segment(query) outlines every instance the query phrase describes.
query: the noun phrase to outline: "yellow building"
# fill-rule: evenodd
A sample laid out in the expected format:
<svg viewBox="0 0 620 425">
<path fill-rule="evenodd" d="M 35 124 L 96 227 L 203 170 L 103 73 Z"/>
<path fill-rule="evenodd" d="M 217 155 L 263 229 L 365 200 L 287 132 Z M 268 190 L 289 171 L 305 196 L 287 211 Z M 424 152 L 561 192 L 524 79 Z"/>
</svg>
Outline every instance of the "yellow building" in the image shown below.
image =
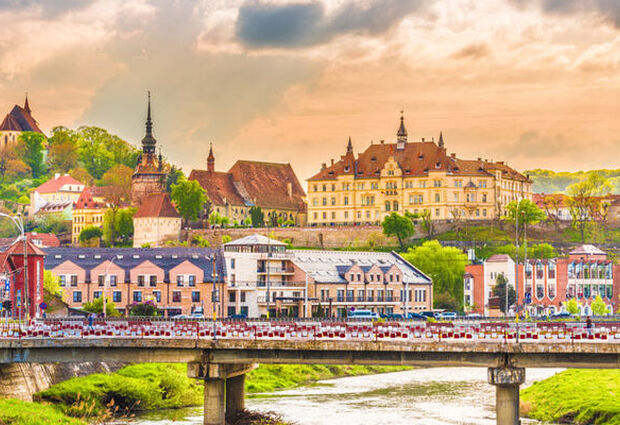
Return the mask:
<svg viewBox="0 0 620 425">
<path fill-rule="evenodd" d="M 79 237 L 80 233 L 84 228 L 92 226 L 99 227 L 103 227 L 104 215 L 107 208 L 104 203 L 93 198 L 92 192 L 91 188 L 85 188 L 77 201 L 74 205 L 72 216 L 72 244 L 79 244 Z"/>
<path fill-rule="evenodd" d="M 338 162 L 332 160 L 329 166 L 324 164 L 319 172 L 308 180 L 308 225 L 321 225 L 379 224 L 391 212 L 429 214 L 432 220 L 486 220 L 496 218 L 504 214 L 506 205 L 511 201 L 532 197 L 532 183 L 530 179 L 502 162 L 487 161 L 480 158 L 476 160 L 464 160 L 457 158 L 455 154 L 447 154 L 442 133 L 437 143 L 424 139 L 420 142 L 409 142 L 402 115 L 396 143 L 373 143 L 355 158 L 350 138 L 345 153 Z"/>
</svg>

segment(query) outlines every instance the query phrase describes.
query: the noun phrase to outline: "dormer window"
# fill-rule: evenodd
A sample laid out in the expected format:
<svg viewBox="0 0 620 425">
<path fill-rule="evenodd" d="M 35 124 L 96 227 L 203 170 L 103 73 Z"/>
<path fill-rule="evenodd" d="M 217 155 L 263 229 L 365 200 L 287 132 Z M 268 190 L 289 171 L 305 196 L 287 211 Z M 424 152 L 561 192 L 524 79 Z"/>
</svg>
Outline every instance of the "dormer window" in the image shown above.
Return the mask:
<svg viewBox="0 0 620 425">
<path fill-rule="evenodd" d="M 435 168 L 439 169 L 441 167 L 441 163 L 439 162 L 438 161 L 435 165 Z"/>
<path fill-rule="evenodd" d="M 377 158 L 373 156 L 371 159 L 371 161 L 376 161 L 377 159 Z"/>
<path fill-rule="evenodd" d="M 347 164 L 344 168 L 345 173 L 346 172 L 349 172 L 350 170 L 350 168 Z"/>
<path fill-rule="evenodd" d="M 424 155 L 423 154 L 419 154 L 418 157 L 419 160 L 423 160 L 424 159 Z"/>
</svg>

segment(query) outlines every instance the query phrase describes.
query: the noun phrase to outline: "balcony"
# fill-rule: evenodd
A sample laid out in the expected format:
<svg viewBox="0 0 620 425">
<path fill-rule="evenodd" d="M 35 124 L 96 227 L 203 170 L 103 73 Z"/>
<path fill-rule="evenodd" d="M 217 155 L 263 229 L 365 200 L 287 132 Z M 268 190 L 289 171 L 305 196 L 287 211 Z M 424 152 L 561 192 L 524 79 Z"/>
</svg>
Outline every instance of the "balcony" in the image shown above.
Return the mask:
<svg viewBox="0 0 620 425">
<path fill-rule="evenodd" d="M 270 280 L 269 286 L 272 288 L 298 287 L 305 287 L 306 283 L 305 281 L 301 282 L 297 281 L 287 281 L 277 280 L 279 281 Z M 267 287 L 267 280 L 261 281 L 256 282 L 256 287 L 265 288 Z"/>
<path fill-rule="evenodd" d="M 291 275 L 295 273 L 294 268 L 289 266 L 285 267 L 277 267 L 273 266 L 267 267 L 259 267 L 261 266 L 257 267 L 257 274 L 261 275 L 265 275 L 268 273 L 271 275 Z"/>
</svg>

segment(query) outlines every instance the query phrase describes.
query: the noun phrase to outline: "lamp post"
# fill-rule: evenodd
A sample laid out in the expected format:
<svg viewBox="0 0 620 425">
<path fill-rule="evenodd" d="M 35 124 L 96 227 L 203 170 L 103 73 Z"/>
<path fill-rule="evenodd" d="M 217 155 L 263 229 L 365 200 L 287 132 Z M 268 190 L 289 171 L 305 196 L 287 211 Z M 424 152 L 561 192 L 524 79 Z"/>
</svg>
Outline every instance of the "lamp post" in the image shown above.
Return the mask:
<svg viewBox="0 0 620 425">
<path fill-rule="evenodd" d="M 109 279 L 110 279 L 109 272 L 110 268 L 112 265 L 114 261 L 114 257 L 113 256 L 107 267 L 105 272 L 102 293 L 102 300 L 103 302 L 102 311 L 104 319 L 107 318 L 107 314 L 106 291 L 106 285 Z"/>
<path fill-rule="evenodd" d="M 26 313 L 24 314 L 27 320 L 29 316 L 29 309 L 28 286 L 28 269 L 27 240 L 25 235 L 25 231 L 22 218 L 20 214 L 13 216 L 4 213 L 0 213 L 0 217 L 5 217 L 10 219 L 15 225 L 18 229 L 20 233 L 20 237 L 17 238 L 15 242 L 21 239 L 23 242 L 24 270 L 24 304 Z"/>
<path fill-rule="evenodd" d="M 213 339 L 216 340 L 216 320 L 217 316 L 216 307 L 217 296 L 216 285 L 216 280 L 217 276 L 216 269 L 216 255 L 214 252 L 211 256 L 212 266 L 212 280 L 213 284 L 212 289 L 212 308 L 213 330 Z"/>
</svg>

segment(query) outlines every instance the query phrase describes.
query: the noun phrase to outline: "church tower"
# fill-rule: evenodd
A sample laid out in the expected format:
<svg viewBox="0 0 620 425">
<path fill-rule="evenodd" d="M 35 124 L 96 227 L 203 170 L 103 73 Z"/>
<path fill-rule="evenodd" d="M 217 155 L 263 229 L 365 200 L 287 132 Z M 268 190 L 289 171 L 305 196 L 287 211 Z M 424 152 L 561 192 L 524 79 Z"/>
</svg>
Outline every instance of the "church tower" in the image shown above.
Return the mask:
<svg viewBox="0 0 620 425">
<path fill-rule="evenodd" d="M 401 111 L 400 124 L 397 134 L 397 150 L 402 150 L 404 149 L 407 142 L 408 134 L 404 124 L 404 113 L 405 112 Z"/>
<path fill-rule="evenodd" d="M 148 104 L 146 126 L 146 133 L 142 141 L 142 151 L 138 158 L 137 165 L 132 178 L 132 202 L 135 207 L 139 206 L 144 198 L 149 195 L 155 193 L 160 193 L 165 191 L 166 174 L 163 170 L 163 162 L 161 152 L 158 156 L 156 153 L 156 141 L 152 133 L 151 106 L 150 91 L 148 94 Z"/>
</svg>

